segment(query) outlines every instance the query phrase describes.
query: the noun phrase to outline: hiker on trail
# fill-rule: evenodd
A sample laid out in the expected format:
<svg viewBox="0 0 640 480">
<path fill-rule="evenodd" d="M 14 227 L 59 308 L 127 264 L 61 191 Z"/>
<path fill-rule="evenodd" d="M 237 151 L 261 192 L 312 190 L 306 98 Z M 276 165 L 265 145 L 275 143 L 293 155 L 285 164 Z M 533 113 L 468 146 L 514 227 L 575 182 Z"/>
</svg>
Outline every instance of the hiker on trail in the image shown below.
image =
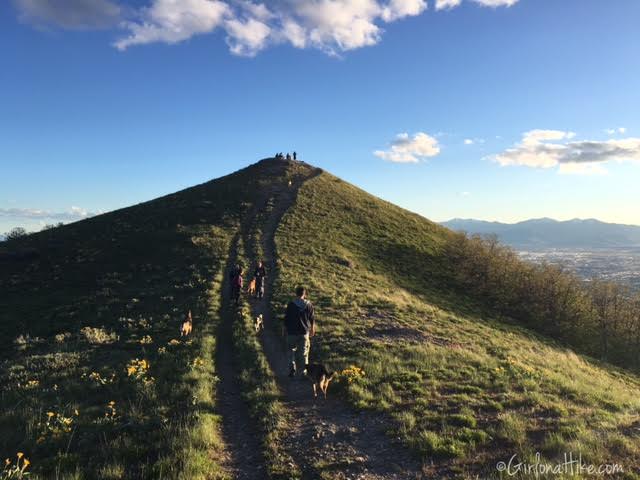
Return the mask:
<svg viewBox="0 0 640 480">
<path fill-rule="evenodd" d="M 297 298 L 290 302 L 287 307 L 284 320 L 286 331 L 286 341 L 290 364 L 289 376 L 294 377 L 299 367 L 301 374 L 304 374 L 305 365 L 308 365 L 310 346 L 310 336 L 315 336 L 315 331 L 314 308 L 310 301 L 306 300 L 306 290 L 303 286 L 296 287 L 296 294 Z"/>
<path fill-rule="evenodd" d="M 243 271 L 242 266 L 236 265 L 230 274 L 231 285 L 232 299 L 236 305 L 234 306 L 239 306 L 240 294 L 243 284 L 243 280 L 242 275 Z"/>
<path fill-rule="evenodd" d="M 293 153 L 293 159 L 294 161 L 297 160 L 297 153 L 295 150 Z"/>
<path fill-rule="evenodd" d="M 291 156 L 290 153 L 287 153 L 286 156 L 286 160 L 291 160 Z"/>
<path fill-rule="evenodd" d="M 256 294 L 259 299 L 263 298 L 264 294 L 264 280 L 266 276 L 266 270 L 264 266 L 262 261 L 259 261 L 257 266 L 254 272 L 254 277 L 256 281 Z"/>
</svg>

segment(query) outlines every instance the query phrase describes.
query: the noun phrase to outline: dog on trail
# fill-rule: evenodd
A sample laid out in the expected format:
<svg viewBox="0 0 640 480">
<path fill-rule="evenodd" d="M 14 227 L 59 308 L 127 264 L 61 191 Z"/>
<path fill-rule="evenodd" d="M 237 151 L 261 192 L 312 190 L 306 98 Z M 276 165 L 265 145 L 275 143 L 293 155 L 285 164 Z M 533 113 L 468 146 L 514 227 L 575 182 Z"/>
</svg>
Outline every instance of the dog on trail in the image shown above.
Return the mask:
<svg viewBox="0 0 640 480">
<path fill-rule="evenodd" d="M 314 396 L 314 398 L 317 397 L 317 389 L 319 388 L 322 392 L 326 400 L 327 396 L 327 389 L 330 382 L 334 377 L 336 372 L 329 372 L 325 365 L 321 364 L 307 364 L 305 368 L 307 377 L 312 381 Z"/>
<path fill-rule="evenodd" d="M 263 314 L 259 314 L 256 318 L 254 323 L 254 327 L 257 334 L 258 333 L 264 328 L 263 318 Z"/>
<path fill-rule="evenodd" d="M 256 289 L 256 281 L 255 276 L 249 283 L 247 290 L 250 295 L 255 295 Z"/>
<path fill-rule="evenodd" d="M 193 323 L 191 311 L 190 309 L 186 318 L 182 324 L 180 329 L 180 333 L 181 337 L 187 336 L 192 332 L 193 324 Z"/>
</svg>

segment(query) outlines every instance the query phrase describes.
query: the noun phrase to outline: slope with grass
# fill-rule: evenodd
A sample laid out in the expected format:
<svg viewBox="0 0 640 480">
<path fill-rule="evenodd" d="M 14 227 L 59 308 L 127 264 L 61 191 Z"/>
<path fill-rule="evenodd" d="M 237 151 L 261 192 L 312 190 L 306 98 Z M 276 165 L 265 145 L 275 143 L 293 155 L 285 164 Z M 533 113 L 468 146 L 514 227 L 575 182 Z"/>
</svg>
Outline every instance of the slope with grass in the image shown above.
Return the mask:
<svg viewBox="0 0 640 480">
<path fill-rule="evenodd" d="M 548 339 L 500 321 L 458 287 L 445 251 L 452 232 L 423 218 L 382 201 L 330 175 L 299 162 L 265 160 L 228 176 L 153 201 L 2 244 L 0 253 L 0 457 L 14 460 L 20 451 L 31 461 L 32 478 L 185 478 L 348 478 L 369 479 L 497 477 L 495 463 L 517 453 L 521 459 L 559 459 L 564 452 L 581 453 L 584 463 L 621 463 L 628 479 L 640 476 L 640 383 L 637 376 L 578 355 Z M 308 285 L 320 324 L 311 356 L 342 372 L 330 389 L 330 400 L 313 402 L 308 384 L 289 384 L 283 367 L 279 317 L 297 284 Z M 236 310 L 229 306 L 226 273 L 237 260 L 249 265 L 264 256 L 269 267 L 267 302 L 248 301 Z M 194 314 L 194 334 L 189 340 L 179 339 L 178 326 L 189 308 Z M 253 315 L 265 313 L 267 331 L 258 337 L 251 331 Z"/>
<path fill-rule="evenodd" d="M 233 478 L 242 464 L 241 445 L 234 444 L 232 419 L 222 417 L 217 388 L 220 372 L 215 364 L 223 274 L 229 249 L 240 223 L 262 191 L 276 181 L 288 182 L 287 164 L 263 162 L 231 175 L 156 200 L 2 244 L 0 248 L 0 455 L 15 460 L 17 452 L 25 453 L 35 478 Z M 190 340 L 179 339 L 179 325 L 190 308 L 194 317 L 194 334 Z M 226 396 L 232 415 L 243 400 Z"/>
<path fill-rule="evenodd" d="M 312 356 L 340 369 L 349 369 L 338 386 L 353 408 L 377 411 L 388 418 L 391 436 L 399 436 L 426 464 L 426 471 L 436 476 L 497 477 L 496 463 L 517 454 L 520 459 L 533 461 L 538 451 L 543 461 L 553 462 L 569 452 L 591 464 L 620 463 L 630 479 L 640 475 L 640 381 L 632 374 L 592 361 L 524 329 L 503 324 L 479 308 L 456 287 L 444 251 L 450 232 L 426 219 L 379 200 L 326 173 L 307 182 L 300 190 L 296 203 L 286 214 L 275 238 L 280 264 L 274 303 L 282 308 L 297 283 L 309 288 L 319 316 L 319 331 L 312 348 Z"/>
</svg>

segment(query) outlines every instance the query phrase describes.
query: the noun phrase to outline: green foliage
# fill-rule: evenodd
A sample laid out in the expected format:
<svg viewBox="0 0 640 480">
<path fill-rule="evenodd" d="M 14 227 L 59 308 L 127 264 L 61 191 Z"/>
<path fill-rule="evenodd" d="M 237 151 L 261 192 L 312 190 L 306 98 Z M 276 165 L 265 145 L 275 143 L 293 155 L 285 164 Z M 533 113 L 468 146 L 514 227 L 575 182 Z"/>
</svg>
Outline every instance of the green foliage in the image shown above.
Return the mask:
<svg viewBox="0 0 640 480">
<path fill-rule="evenodd" d="M 15 227 L 5 234 L 5 237 L 6 241 L 14 241 L 24 237 L 28 235 L 27 230 L 22 227 Z"/>
<path fill-rule="evenodd" d="M 537 265 L 521 261 L 514 250 L 498 243 L 496 237 L 467 236 L 464 232 L 450 235 L 445 254 L 450 260 L 452 275 L 462 287 L 494 312 L 510 317 L 514 321 L 551 337 L 579 351 L 627 368 L 640 369 L 640 293 L 632 294 L 626 287 L 610 282 L 594 280 L 586 284 L 575 275 L 557 266 L 545 264 Z"/>
</svg>

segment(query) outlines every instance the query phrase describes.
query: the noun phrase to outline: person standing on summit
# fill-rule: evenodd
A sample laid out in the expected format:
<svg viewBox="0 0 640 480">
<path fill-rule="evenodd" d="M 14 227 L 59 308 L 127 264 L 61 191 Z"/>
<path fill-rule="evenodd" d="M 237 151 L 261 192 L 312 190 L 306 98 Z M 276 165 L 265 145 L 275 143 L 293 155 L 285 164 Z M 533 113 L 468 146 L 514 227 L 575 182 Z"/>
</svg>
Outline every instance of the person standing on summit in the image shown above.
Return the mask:
<svg viewBox="0 0 640 480">
<path fill-rule="evenodd" d="M 296 288 L 296 298 L 288 304 L 285 314 L 284 322 L 286 331 L 287 347 L 290 365 L 289 376 L 295 377 L 298 367 L 304 375 L 305 365 L 308 364 L 310 348 L 310 337 L 315 335 L 315 327 L 314 308 L 311 302 L 306 299 L 306 289 L 301 286 Z"/>
</svg>

